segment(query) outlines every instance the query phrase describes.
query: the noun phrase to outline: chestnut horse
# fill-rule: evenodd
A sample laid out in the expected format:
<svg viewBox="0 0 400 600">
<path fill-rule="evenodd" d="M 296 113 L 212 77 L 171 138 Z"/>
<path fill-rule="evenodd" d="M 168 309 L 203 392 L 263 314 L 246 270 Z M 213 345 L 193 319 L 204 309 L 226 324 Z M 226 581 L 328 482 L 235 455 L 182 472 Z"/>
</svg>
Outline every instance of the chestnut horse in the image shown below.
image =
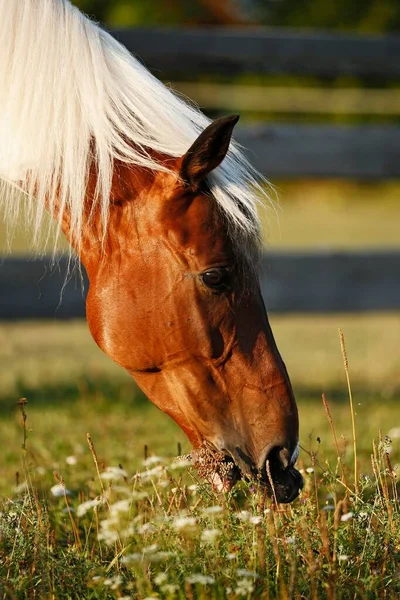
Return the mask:
<svg viewBox="0 0 400 600">
<path fill-rule="evenodd" d="M 87 300 L 87 319 L 92 336 L 101 349 L 130 373 L 149 399 L 178 423 L 193 445 L 192 458 L 201 465 L 205 452 L 216 470 L 208 475 L 218 489 L 228 490 L 241 476 L 258 479 L 279 502 L 289 502 L 298 496 L 303 480 L 294 466 L 298 453 L 298 414 L 287 371 L 275 344 L 260 291 L 257 270 L 260 242 L 257 200 L 266 194 L 266 182 L 253 170 L 231 138 L 238 116 L 228 116 L 211 123 L 199 110 L 185 102 L 156 80 L 124 47 L 65 0 L 0 0 L 0 179 L 0 196 L 8 223 L 17 213 L 19 204 L 31 220 L 36 235 L 43 231 L 42 214 L 48 209 L 87 270 L 90 284 Z"/>
</svg>

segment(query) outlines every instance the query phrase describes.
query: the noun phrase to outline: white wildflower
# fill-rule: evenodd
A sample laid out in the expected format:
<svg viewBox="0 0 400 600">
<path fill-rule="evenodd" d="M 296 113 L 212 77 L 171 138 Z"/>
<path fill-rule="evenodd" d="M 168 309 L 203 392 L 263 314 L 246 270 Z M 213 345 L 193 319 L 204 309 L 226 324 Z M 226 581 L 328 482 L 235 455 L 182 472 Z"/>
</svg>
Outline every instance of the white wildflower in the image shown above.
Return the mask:
<svg viewBox="0 0 400 600">
<path fill-rule="evenodd" d="M 341 521 L 346 522 L 352 519 L 353 515 L 353 512 L 349 512 L 344 514 L 341 516 Z"/>
<path fill-rule="evenodd" d="M 110 512 L 113 516 L 116 515 L 121 512 L 129 512 L 131 504 L 129 499 L 125 499 L 116 502 L 111 505 L 110 506 Z"/>
<path fill-rule="evenodd" d="M 25 481 L 19 484 L 20 485 L 15 486 L 14 490 L 16 494 L 18 494 L 24 492 L 28 489 L 28 485 L 27 481 Z"/>
<path fill-rule="evenodd" d="M 169 551 L 158 551 L 160 552 L 155 552 L 148 555 L 146 555 L 146 557 L 150 562 L 155 563 L 159 563 L 166 560 L 171 557 L 176 556 L 176 553 Z"/>
<path fill-rule="evenodd" d="M 166 584 L 162 586 L 161 589 L 164 593 L 171 596 L 176 594 L 177 593 L 179 589 L 178 585 L 172 584 Z"/>
<path fill-rule="evenodd" d="M 155 552 L 158 550 L 158 546 L 157 544 L 153 544 L 149 546 L 143 548 L 143 554 L 150 554 Z"/>
<path fill-rule="evenodd" d="M 144 499 L 148 497 L 148 493 L 144 491 L 140 491 L 134 490 L 131 493 L 131 498 L 134 500 L 140 500 Z"/>
<path fill-rule="evenodd" d="M 71 495 L 71 491 L 67 489 L 64 485 L 60 484 L 56 484 L 52 486 L 50 490 L 52 494 L 56 497 L 62 497 L 65 495 Z"/>
<path fill-rule="evenodd" d="M 291 544 L 289 545 L 295 544 L 295 537 L 293 536 L 289 536 L 291 537 L 286 538 L 286 540 L 285 540 L 287 544 Z"/>
<path fill-rule="evenodd" d="M 268 508 L 264 510 L 264 513 L 265 515 L 271 513 L 271 509 Z"/>
<path fill-rule="evenodd" d="M 77 458 L 75 456 L 71 455 L 66 457 L 66 463 L 70 465 L 76 465 L 77 463 Z"/>
<path fill-rule="evenodd" d="M 237 518 L 241 521 L 246 522 L 248 522 L 252 516 L 250 512 L 246 510 L 243 510 L 238 513 L 236 513 Z"/>
<path fill-rule="evenodd" d="M 118 532 L 115 528 L 115 520 L 111 519 L 106 519 L 100 522 L 100 530 L 97 537 L 99 541 L 104 541 L 107 545 L 111 545 L 115 543 L 119 538 Z"/>
<path fill-rule="evenodd" d="M 149 533 L 153 533 L 158 530 L 157 529 L 153 523 L 147 522 L 138 527 L 137 532 L 141 535 L 145 535 Z"/>
<path fill-rule="evenodd" d="M 178 532 L 182 533 L 183 532 L 190 532 L 195 530 L 197 525 L 197 523 L 196 518 L 192 517 L 179 517 L 174 520 L 173 525 L 174 529 Z"/>
<path fill-rule="evenodd" d="M 95 499 L 86 501 L 78 505 L 77 510 L 77 515 L 78 517 L 82 517 L 89 510 L 105 503 L 107 499 L 102 496 L 100 496 L 96 498 Z"/>
<path fill-rule="evenodd" d="M 201 574 L 202 573 L 195 573 L 190 576 L 190 577 L 186 578 L 186 581 L 191 584 L 195 584 L 197 583 L 203 585 L 211 585 L 215 583 L 215 579 L 213 577 Z"/>
<path fill-rule="evenodd" d="M 206 543 L 214 543 L 222 533 L 221 530 L 215 528 L 213 529 L 204 529 L 201 535 L 201 541 L 205 542 Z"/>
<path fill-rule="evenodd" d="M 196 493 L 199 487 L 199 485 L 197 484 L 190 484 L 192 485 L 188 486 L 188 490 L 194 493 Z"/>
<path fill-rule="evenodd" d="M 338 558 L 339 562 L 345 562 L 349 560 L 349 556 L 347 555 L 339 555 Z"/>
<path fill-rule="evenodd" d="M 119 494 L 123 494 L 127 496 L 131 496 L 132 492 L 131 488 L 126 485 L 113 485 L 112 490 L 113 488 L 113 491 Z"/>
<path fill-rule="evenodd" d="M 259 577 L 257 573 L 256 572 L 244 569 L 237 569 L 237 571 L 236 572 L 239 577 L 248 577 L 253 578 L 255 579 Z"/>
<path fill-rule="evenodd" d="M 223 506 L 215 505 L 203 509 L 202 512 L 203 515 L 213 515 L 222 513 L 224 510 Z"/>
<path fill-rule="evenodd" d="M 147 481 L 153 479 L 151 478 L 160 477 L 165 473 L 165 467 L 161 466 L 162 465 L 158 465 L 152 469 L 147 470 L 142 472 L 138 472 L 133 478 L 135 481 L 135 479 L 139 479 L 142 481 Z"/>
<path fill-rule="evenodd" d="M 121 558 L 121 563 L 129 565 L 128 564 L 141 562 L 144 556 L 140 553 L 131 553 L 126 555 Z"/>
<path fill-rule="evenodd" d="M 306 470 L 306 472 L 310 474 L 313 473 L 314 473 L 314 468 L 312 467 L 308 467 Z"/>
<path fill-rule="evenodd" d="M 106 471 L 100 474 L 101 479 L 108 480 L 116 480 L 120 479 L 125 478 L 128 476 L 127 472 L 123 469 L 119 467 L 107 467 Z"/>
<path fill-rule="evenodd" d="M 187 467 L 192 466 L 192 462 L 190 460 L 186 459 L 180 459 L 182 460 L 175 459 L 170 465 L 169 469 L 175 470 L 187 468 Z"/>
<path fill-rule="evenodd" d="M 252 524 L 257 525 L 262 523 L 263 519 L 261 516 L 251 516 L 249 520 Z"/>
<path fill-rule="evenodd" d="M 123 579 L 119 574 L 115 576 L 104 580 L 103 585 L 108 587 L 112 590 L 115 590 L 123 584 Z"/>
<path fill-rule="evenodd" d="M 237 556 L 236 553 L 232 552 L 233 553 L 228 553 L 226 556 L 227 559 L 230 560 L 235 560 Z"/>
<path fill-rule="evenodd" d="M 143 461 L 143 465 L 147 467 L 161 463 L 163 463 L 165 462 L 165 458 L 158 456 L 152 456 L 147 458 Z"/>
<path fill-rule="evenodd" d="M 335 506 L 331 504 L 328 504 L 328 503 L 321 509 L 325 511 L 330 511 L 335 510 Z"/>
<path fill-rule="evenodd" d="M 237 582 L 237 586 L 235 591 L 236 595 L 241 596 L 247 596 L 251 594 L 254 590 L 254 585 L 252 581 L 248 579 L 244 578 L 245 579 L 242 579 Z"/>
<path fill-rule="evenodd" d="M 121 537 L 126 539 L 134 536 L 136 532 L 136 530 L 133 524 L 132 523 L 128 523 L 130 524 L 125 528 L 121 530 L 120 535 Z"/>
<path fill-rule="evenodd" d="M 159 586 L 167 582 L 168 578 L 167 574 L 163 572 L 160 572 L 155 576 L 154 581 L 157 584 L 155 585 L 159 585 Z"/>
<path fill-rule="evenodd" d="M 389 430 L 388 435 L 390 438 L 396 439 L 400 438 L 400 427 L 396 427 Z"/>
</svg>

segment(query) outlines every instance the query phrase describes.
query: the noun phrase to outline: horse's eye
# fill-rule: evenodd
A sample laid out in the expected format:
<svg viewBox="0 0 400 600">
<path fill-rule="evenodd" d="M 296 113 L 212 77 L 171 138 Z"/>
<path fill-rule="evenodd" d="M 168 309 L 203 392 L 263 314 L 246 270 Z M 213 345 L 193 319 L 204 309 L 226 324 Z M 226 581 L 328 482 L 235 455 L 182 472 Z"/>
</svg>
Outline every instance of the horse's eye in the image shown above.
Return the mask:
<svg viewBox="0 0 400 600">
<path fill-rule="evenodd" d="M 213 268 L 215 269 L 210 269 L 205 272 L 201 276 L 204 284 L 208 287 L 218 290 L 222 289 L 227 287 L 229 282 L 229 274 L 227 270 L 222 268 Z"/>
</svg>

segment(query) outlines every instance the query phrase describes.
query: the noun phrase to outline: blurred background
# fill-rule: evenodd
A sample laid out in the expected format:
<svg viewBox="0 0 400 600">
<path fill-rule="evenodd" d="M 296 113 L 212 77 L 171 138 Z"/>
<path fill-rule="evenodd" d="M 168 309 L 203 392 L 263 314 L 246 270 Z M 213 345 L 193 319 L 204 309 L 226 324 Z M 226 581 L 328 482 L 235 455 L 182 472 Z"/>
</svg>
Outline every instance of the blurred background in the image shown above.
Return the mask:
<svg viewBox="0 0 400 600">
<path fill-rule="evenodd" d="M 262 212 L 267 251 L 263 267 L 263 286 L 272 326 L 301 404 L 320 401 L 322 391 L 339 402 L 347 396 L 338 333 L 340 326 L 346 338 L 351 378 L 359 406 L 379 406 L 383 401 L 391 405 L 390 423 L 399 424 L 400 411 L 395 401 L 400 398 L 400 201 L 400 101 L 400 2 L 396 0 L 181 0 L 73 0 L 78 7 L 114 33 L 162 81 L 199 104 L 210 117 L 236 112 L 242 115 L 236 138 L 249 148 L 249 157 L 274 184 L 278 200 L 277 209 Z M 68 294 L 59 303 L 62 275 L 54 274 L 51 293 L 41 284 L 46 269 L 29 262 L 24 275 L 17 275 L 18 260 L 30 252 L 26 233 L 16 232 L 9 255 L 0 269 L 2 320 L 0 324 L 0 394 L 7 403 L 23 394 L 34 400 L 73 397 L 88 390 L 116 396 L 132 386 L 128 377 L 96 348 L 82 319 L 58 320 L 83 313 L 82 295 L 76 281 L 71 292 L 79 306 L 68 315 Z M 30 291 L 24 291 L 26 302 L 12 299 L 13 311 L 6 308 L 7 301 L 30 276 Z M 5 226 L 1 226 L 2 246 L 6 251 Z M 53 303 L 41 312 L 47 296 Z M 30 320 L 21 319 L 20 304 L 25 314 Z"/>
</svg>

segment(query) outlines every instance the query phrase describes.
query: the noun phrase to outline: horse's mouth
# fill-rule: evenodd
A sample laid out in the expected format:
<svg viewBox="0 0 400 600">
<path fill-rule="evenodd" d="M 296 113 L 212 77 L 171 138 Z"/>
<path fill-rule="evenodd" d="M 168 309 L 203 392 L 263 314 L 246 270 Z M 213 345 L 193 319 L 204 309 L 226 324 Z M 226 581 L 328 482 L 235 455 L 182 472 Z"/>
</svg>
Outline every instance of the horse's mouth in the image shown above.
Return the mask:
<svg viewBox="0 0 400 600">
<path fill-rule="evenodd" d="M 193 451 L 191 457 L 194 465 L 198 469 L 199 475 L 208 480 L 217 492 L 229 492 L 240 479 L 254 480 L 260 487 L 265 489 L 268 495 L 278 503 L 289 503 L 296 499 L 303 487 L 303 477 L 293 465 L 284 466 L 280 460 L 278 451 L 270 452 L 264 464 L 262 469 L 257 469 L 248 457 L 241 452 L 235 451 L 235 456 L 211 449 L 207 445 Z"/>
</svg>

